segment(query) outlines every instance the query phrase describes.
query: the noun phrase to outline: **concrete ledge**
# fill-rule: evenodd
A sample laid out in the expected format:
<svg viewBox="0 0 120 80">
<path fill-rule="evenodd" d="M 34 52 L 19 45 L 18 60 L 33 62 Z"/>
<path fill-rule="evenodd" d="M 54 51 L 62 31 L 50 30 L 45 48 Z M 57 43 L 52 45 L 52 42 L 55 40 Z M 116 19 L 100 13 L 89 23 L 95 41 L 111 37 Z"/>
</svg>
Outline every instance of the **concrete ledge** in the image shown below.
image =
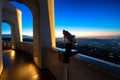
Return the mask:
<svg viewBox="0 0 120 80">
<path fill-rule="evenodd" d="M 26 52 L 27 53 L 31 53 L 29 54 L 33 55 L 33 44 L 31 43 L 29 43 L 17 42 L 15 48 L 17 49 L 15 50 L 20 50 Z"/>
<path fill-rule="evenodd" d="M 2 72 L 3 68 L 3 65 L 2 54 L 0 52 L 0 77 Z"/>
<path fill-rule="evenodd" d="M 77 54 L 73 56 L 70 58 L 70 62 L 71 63 L 67 64 L 67 68 L 65 69 L 68 69 L 68 79 L 71 80 L 118 80 L 120 79 L 119 74 L 120 76 L 120 65 L 115 64 L 102 60 L 94 58 L 80 54 Z M 58 58 L 59 54 L 61 53 L 58 49 L 58 48 L 56 49 L 47 49 L 46 52 L 47 55 L 46 56 L 47 62 L 46 60 L 47 64 L 46 62 L 47 67 L 50 71 L 57 79 L 58 80 L 64 80 L 64 73 L 65 67 L 65 63 L 61 62 Z"/>
<path fill-rule="evenodd" d="M 80 54 L 77 54 L 76 57 L 77 58 L 82 61 L 88 64 L 89 65 L 93 66 L 95 69 L 99 69 L 110 74 L 114 76 L 119 76 L 120 74 L 120 65 L 113 63 L 100 59 L 99 59 L 92 57 Z"/>
<path fill-rule="evenodd" d="M 69 68 L 69 79 L 72 80 L 81 80 L 79 79 L 84 80 L 119 80 L 120 78 L 118 72 L 116 75 L 114 72 L 114 74 L 108 71 L 107 68 L 110 69 L 112 69 L 112 67 L 106 62 L 102 60 L 97 59 L 90 57 L 80 54 L 76 54 L 78 55 L 73 56 L 70 61 Z M 120 66 L 117 66 L 117 67 L 112 70 L 117 69 L 120 74 Z"/>
<path fill-rule="evenodd" d="M 57 80 L 63 80 L 63 75 L 64 71 L 63 73 L 64 67 L 64 63 L 63 63 L 58 59 L 58 55 L 59 56 L 57 51 L 55 50 L 57 49 L 46 49 L 46 66 L 51 73 L 55 76 Z"/>
<path fill-rule="evenodd" d="M 17 50 L 20 50 L 30 54 L 33 55 L 33 44 L 31 43 L 27 43 L 19 42 L 14 43 L 17 45 L 13 47 Z M 12 46 L 10 41 L 4 41 L 3 43 L 2 41 L 3 49 L 5 48 L 6 49 L 12 49 L 13 46 Z"/>
</svg>

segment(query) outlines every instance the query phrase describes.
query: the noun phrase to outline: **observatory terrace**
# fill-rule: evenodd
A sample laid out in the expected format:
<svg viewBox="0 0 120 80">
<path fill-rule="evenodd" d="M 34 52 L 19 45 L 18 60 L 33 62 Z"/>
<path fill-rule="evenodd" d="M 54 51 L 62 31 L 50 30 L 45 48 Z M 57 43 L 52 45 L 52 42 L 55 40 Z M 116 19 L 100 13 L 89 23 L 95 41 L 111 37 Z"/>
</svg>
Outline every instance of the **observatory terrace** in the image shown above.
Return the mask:
<svg viewBox="0 0 120 80">
<path fill-rule="evenodd" d="M 64 52 L 65 51 L 59 48 L 56 48 L 54 21 L 54 0 L 4 0 L 0 0 L 0 80 L 120 80 L 120 65 L 118 65 L 101 60 L 76 53 L 70 57 L 70 61 L 69 63 L 65 63 L 60 59 L 63 59 Z M 22 30 L 22 16 L 21 18 L 22 13 L 21 11 L 13 6 L 9 3 L 11 1 L 15 1 L 25 5 L 31 10 L 33 17 L 33 43 L 26 43 L 22 42 L 21 38 Z M 2 22 L 7 22 L 11 27 L 11 32 L 12 38 L 11 36 L 11 41 L 2 41 L 2 31 L 1 27 Z"/>
</svg>

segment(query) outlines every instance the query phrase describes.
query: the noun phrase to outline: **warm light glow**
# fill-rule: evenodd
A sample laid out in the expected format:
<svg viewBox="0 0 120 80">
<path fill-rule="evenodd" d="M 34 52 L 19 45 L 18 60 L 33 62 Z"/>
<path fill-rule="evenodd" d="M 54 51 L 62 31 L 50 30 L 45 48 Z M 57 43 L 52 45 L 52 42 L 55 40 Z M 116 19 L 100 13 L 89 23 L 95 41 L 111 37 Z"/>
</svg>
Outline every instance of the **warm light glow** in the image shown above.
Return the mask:
<svg viewBox="0 0 120 80">
<path fill-rule="evenodd" d="M 110 33 L 104 32 L 94 32 L 96 31 L 92 32 L 86 32 L 88 31 L 84 32 L 80 32 L 74 31 L 76 32 L 71 32 L 72 35 L 75 35 L 75 37 L 82 38 L 104 38 L 111 37 L 120 36 L 120 33 L 114 33 L 110 32 L 112 33 L 108 32 Z M 60 32 L 56 32 L 56 37 L 59 38 L 63 38 L 63 36 L 62 31 Z"/>
<path fill-rule="evenodd" d="M 37 57 L 34 57 L 34 61 L 38 66 L 39 64 L 39 62 Z"/>
<path fill-rule="evenodd" d="M 35 68 L 34 64 L 27 64 L 29 65 L 19 67 L 18 70 L 18 75 L 23 75 L 24 77 L 21 79 L 25 79 L 23 78 L 29 76 L 30 78 L 31 76 L 33 80 L 37 80 L 40 79 L 38 75 L 39 74 L 36 67 Z M 29 75 L 27 74 L 32 73 Z M 22 73 L 23 74 L 21 74 L 21 73 Z"/>
<path fill-rule="evenodd" d="M 18 22 L 18 29 L 20 38 L 20 42 L 22 42 L 22 12 L 20 10 L 16 9 Z"/>
<path fill-rule="evenodd" d="M 2 54 L 0 54 L 0 75 L 2 73 L 3 67 L 3 63 Z"/>
<path fill-rule="evenodd" d="M 6 43 L 4 43 L 4 46 L 6 46 Z"/>
<path fill-rule="evenodd" d="M 37 80 L 40 79 L 40 76 L 39 76 L 39 71 L 36 66 L 34 65 L 34 63 L 27 62 L 27 64 L 24 64 L 24 62 L 22 62 L 22 64 L 18 66 L 15 69 L 17 71 L 17 76 L 19 80 L 26 80 L 26 77 L 28 77 L 28 80 Z M 9 60 L 13 62 L 13 61 L 17 61 L 15 60 L 16 54 L 14 50 L 4 50 L 4 53 L 7 53 L 10 57 L 11 60 Z M 13 72 L 13 73 L 16 73 L 16 72 Z M 19 61 L 18 62 L 19 63 Z M 23 61 L 24 61 L 24 60 Z M 15 65 L 14 65 L 15 66 Z M 30 73 L 31 73 L 31 74 Z"/>
<path fill-rule="evenodd" d="M 15 55 L 15 51 L 11 51 L 10 55 L 11 53 L 11 57 L 14 57 Z"/>
<path fill-rule="evenodd" d="M 39 78 L 38 74 L 37 74 L 33 76 L 32 79 L 38 79 Z"/>
<path fill-rule="evenodd" d="M 54 20 L 55 22 L 54 16 L 54 12 L 55 14 L 54 9 L 54 0 L 48 0 L 48 7 L 49 15 L 50 29 L 50 33 L 52 46 L 54 49 L 56 46 L 56 44 L 55 41 L 56 43 L 55 38 L 55 25 Z"/>
<path fill-rule="evenodd" d="M 83 37 L 87 38 L 88 36 L 88 38 L 97 37 L 101 38 L 104 37 L 117 36 L 119 36 L 120 34 L 114 34 L 116 33 L 111 34 L 107 33 L 90 33 L 92 34 L 88 33 L 83 33 L 85 34 L 76 34 L 76 37 Z"/>
<path fill-rule="evenodd" d="M 15 51 L 13 50 L 4 50 L 4 52 L 11 53 L 9 55 L 11 60 L 14 61 L 15 57 Z"/>
<path fill-rule="evenodd" d="M 10 56 L 11 60 L 14 60 L 15 58 L 15 51 L 14 50 L 10 50 Z"/>
<path fill-rule="evenodd" d="M 16 46 L 12 45 L 12 49 L 15 49 L 15 47 Z"/>
</svg>

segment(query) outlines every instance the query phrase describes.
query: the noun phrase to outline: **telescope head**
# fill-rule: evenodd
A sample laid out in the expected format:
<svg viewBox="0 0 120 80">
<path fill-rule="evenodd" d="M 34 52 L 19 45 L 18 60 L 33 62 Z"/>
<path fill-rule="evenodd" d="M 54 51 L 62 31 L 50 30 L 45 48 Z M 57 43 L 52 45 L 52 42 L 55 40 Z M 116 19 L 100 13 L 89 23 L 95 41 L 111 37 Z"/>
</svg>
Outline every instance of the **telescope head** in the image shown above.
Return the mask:
<svg viewBox="0 0 120 80">
<path fill-rule="evenodd" d="M 77 43 L 75 39 L 75 35 L 73 35 L 67 31 L 65 30 L 63 30 L 63 32 L 64 38 L 65 38 L 71 43 L 74 45 L 77 45 Z"/>
</svg>

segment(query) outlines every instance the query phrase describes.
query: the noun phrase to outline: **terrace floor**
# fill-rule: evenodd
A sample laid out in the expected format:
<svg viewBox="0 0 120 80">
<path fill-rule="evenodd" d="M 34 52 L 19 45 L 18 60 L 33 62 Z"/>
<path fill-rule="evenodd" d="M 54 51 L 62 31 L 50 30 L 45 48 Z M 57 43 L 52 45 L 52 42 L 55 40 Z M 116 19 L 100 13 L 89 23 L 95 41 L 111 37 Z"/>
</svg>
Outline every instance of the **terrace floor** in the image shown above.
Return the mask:
<svg viewBox="0 0 120 80">
<path fill-rule="evenodd" d="M 38 69 L 34 63 L 31 55 L 21 51 L 8 50 L 4 50 L 3 53 L 3 60 L 4 66 L 2 74 L 0 77 L 0 80 L 55 80 L 46 70 L 42 70 Z"/>
</svg>

